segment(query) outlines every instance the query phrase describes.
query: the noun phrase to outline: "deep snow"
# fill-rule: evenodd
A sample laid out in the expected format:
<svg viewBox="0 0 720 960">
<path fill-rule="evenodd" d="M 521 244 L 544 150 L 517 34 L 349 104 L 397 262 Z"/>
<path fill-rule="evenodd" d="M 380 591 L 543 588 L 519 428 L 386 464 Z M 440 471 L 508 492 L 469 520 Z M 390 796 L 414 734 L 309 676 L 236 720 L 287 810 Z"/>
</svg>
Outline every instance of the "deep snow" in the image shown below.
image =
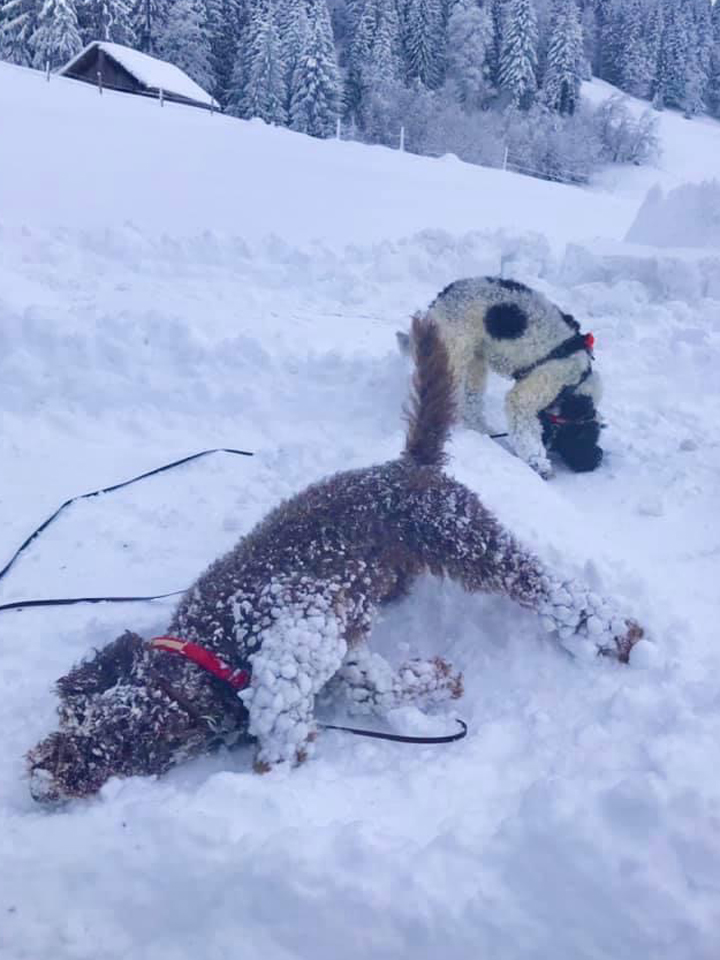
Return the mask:
<svg viewBox="0 0 720 960">
<path fill-rule="evenodd" d="M 130 626 L 151 636 L 166 624 L 170 603 L 0 613 L 0 956 L 5 960 L 299 958 L 651 958 L 716 958 L 720 884 L 720 715 L 717 582 L 720 385 L 720 252 L 643 248 L 622 242 L 654 177 L 665 187 L 710 178 L 717 162 L 720 125 L 663 114 L 666 170 L 613 172 L 615 191 L 556 186 L 505 173 L 348 143 L 320 142 L 284 131 L 106 92 L 0 64 L 0 412 L 2 559 L 60 501 L 207 446 L 236 446 L 257 451 L 253 460 L 218 455 L 115 494 L 77 504 L 36 543 L 0 587 L 0 600 L 81 593 L 166 591 L 183 587 L 280 499 L 333 470 L 384 460 L 400 450 L 407 370 L 395 350 L 394 332 L 445 283 L 462 275 L 498 271 L 536 285 L 593 330 L 605 392 L 607 463 L 592 476 L 559 475 L 546 484 L 498 443 L 458 429 L 449 470 L 473 487 L 517 535 L 567 571 L 579 570 L 641 617 L 653 630 L 654 656 L 630 668 L 574 661 L 545 639 L 537 620 L 500 598 L 474 598 L 428 578 L 377 627 L 373 644 L 392 660 L 440 652 L 465 670 L 466 694 L 456 710 L 471 725 L 468 739 L 448 747 L 418 748 L 323 734 L 315 761 L 295 771 L 254 776 L 248 750 L 196 761 L 164 778 L 112 782 L 98 799 L 48 814 L 29 799 L 21 757 L 54 723 L 52 681 L 80 656 Z M 409 708 L 387 719 L 393 729 L 446 731 L 455 711 L 427 717 Z M 490 407 L 499 430 L 503 384 L 494 382 Z"/>
</svg>

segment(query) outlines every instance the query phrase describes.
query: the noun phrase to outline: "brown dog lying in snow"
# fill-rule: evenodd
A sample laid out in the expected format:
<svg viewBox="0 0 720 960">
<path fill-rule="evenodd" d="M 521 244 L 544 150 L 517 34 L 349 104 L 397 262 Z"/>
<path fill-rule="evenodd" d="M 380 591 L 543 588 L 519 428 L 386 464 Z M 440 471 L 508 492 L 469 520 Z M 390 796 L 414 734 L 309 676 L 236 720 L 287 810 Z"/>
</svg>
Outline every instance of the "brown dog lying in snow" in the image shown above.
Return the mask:
<svg viewBox="0 0 720 960">
<path fill-rule="evenodd" d="M 501 593 L 534 610 L 569 649 L 584 645 L 624 663 L 643 630 L 576 580 L 564 580 L 516 542 L 469 489 L 443 474 L 444 448 L 454 416 L 454 388 L 446 350 L 432 320 L 415 319 L 412 334 L 416 368 L 405 452 L 397 459 L 378 466 L 341 473 L 312 486 L 274 510 L 228 554 L 212 564 L 180 602 L 168 629 L 174 637 L 148 641 L 127 632 L 58 681 L 60 728 L 28 753 L 32 795 L 43 802 L 90 796 L 111 777 L 163 773 L 176 764 L 225 744 L 256 740 L 256 770 L 284 761 L 302 762 L 315 746 L 314 700 L 331 681 L 359 710 L 382 710 L 422 698 L 437 700 L 461 695 L 461 680 L 443 660 L 413 661 L 396 670 L 365 646 L 376 609 L 406 593 L 420 572 L 452 577 L 468 591 Z"/>
</svg>

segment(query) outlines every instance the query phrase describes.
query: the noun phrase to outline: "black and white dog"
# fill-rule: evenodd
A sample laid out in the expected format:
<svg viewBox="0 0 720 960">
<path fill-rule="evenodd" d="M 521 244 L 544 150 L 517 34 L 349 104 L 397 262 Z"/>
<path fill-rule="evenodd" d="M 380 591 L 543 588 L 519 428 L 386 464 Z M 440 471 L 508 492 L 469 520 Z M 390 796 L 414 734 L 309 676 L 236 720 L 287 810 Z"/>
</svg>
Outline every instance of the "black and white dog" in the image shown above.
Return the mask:
<svg viewBox="0 0 720 960">
<path fill-rule="evenodd" d="M 573 471 L 591 471 L 600 464 L 603 454 L 598 442 L 601 427 L 595 407 L 601 393 L 600 380 L 592 366 L 592 334 L 581 334 L 578 322 L 538 292 L 517 281 L 495 277 L 480 277 L 457 280 L 442 290 L 422 315 L 436 323 L 447 348 L 458 389 L 457 402 L 467 426 L 488 433 L 481 411 L 488 370 L 516 381 L 505 399 L 509 437 L 517 454 L 546 479 L 553 474 L 548 452 L 555 451 Z M 401 350 L 410 351 L 409 335 L 398 333 Z"/>
</svg>

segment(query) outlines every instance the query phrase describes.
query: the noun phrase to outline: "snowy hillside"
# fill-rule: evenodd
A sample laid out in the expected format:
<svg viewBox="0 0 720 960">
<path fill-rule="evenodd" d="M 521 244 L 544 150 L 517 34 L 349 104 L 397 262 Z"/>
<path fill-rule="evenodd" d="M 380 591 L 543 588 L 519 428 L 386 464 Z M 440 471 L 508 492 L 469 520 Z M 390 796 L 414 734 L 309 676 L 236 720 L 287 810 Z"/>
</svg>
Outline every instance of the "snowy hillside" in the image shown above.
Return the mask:
<svg viewBox="0 0 720 960">
<path fill-rule="evenodd" d="M 172 602 L 0 613 L 0 957 L 4 960 L 219 960 L 238 956 L 268 960 L 477 960 L 713 960 L 720 917 L 720 672 L 717 497 L 720 484 L 720 249 L 637 246 L 622 242 L 654 181 L 665 189 L 718 174 L 720 124 L 662 114 L 663 170 L 612 171 L 588 191 L 352 143 L 324 142 L 171 104 L 157 104 L 0 64 L 0 566 L 32 528 L 67 497 L 114 482 L 202 448 L 228 446 L 254 450 L 252 460 L 219 455 L 69 509 L 0 584 L 0 602 L 31 597 L 180 590 L 282 498 L 332 471 L 392 458 L 402 446 L 406 371 L 393 334 L 447 282 L 462 275 L 500 272 L 539 287 L 594 332 L 603 381 L 606 463 L 591 476 L 560 473 L 546 484 L 499 443 L 461 429 L 455 434 L 449 471 L 472 487 L 514 532 L 564 571 L 581 571 L 649 625 L 655 654 L 630 667 L 575 662 L 547 640 L 535 618 L 499 598 L 474 598 L 428 578 L 378 626 L 373 643 L 391 660 L 440 652 L 466 672 L 464 700 L 429 717 L 411 708 L 386 719 L 395 731 L 444 733 L 460 715 L 471 727 L 467 740 L 446 747 L 416 747 L 323 734 L 316 759 L 297 770 L 255 776 L 247 749 L 187 764 L 161 780 L 112 781 L 97 799 L 50 813 L 32 803 L 24 776 L 23 753 L 51 729 L 57 707 L 51 684 L 77 659 L 129 627 L 149 636 L 163 631 Z M 503 383 L 492 383 L 491 412 L 501 430 Z"/>
</svg>

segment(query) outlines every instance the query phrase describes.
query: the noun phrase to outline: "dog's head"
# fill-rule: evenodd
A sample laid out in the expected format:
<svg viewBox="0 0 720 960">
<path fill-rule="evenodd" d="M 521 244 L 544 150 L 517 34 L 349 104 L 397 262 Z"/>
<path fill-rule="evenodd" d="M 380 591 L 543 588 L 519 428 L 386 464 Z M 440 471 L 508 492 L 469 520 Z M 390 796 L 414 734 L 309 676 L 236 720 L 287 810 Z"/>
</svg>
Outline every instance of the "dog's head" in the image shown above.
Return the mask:
<svg viewBox="0 0 720 960">
<path fill-rule="evenodd" d="M 547 448 L 556 452 L 573 471 L 580 472 L 592 471 L 598 467 L 603 458 L 603 452 L 598 443 L 601 427 L 592 398 L 587 395 L 578 394 L 573 391 L 564 391 L 552 407 L 540 415 L 543 426 L 543 442 Z M 552 420 L 553 415 L 562 422 L 556 422 Z"/>
<path fill-rule="evenodd" d="M 58 682 L 60 728 L 28 752 L 31 794 L 37 801 L 54 802 L 90 796 L 98 791 L 111 776 L 162 774 L 176 762 L 206 751 L 221 742 L 220 729 L 228 726 L 222 701 L 224 690 L 214 702 L 212 683 L 203 679 L 189 694 L 182 682 L 184 664 L 170 664 L 171 680 L 166 670 L 158 670 L 157 658 L 173 656 L 152 651 L 140 637 L 128 632 L 75 668 Z M 177 674 L 177 683 L 172 678 L 173 669 Z M 242 707 L 236 697 L 238 712 Z"/>
</svg>

